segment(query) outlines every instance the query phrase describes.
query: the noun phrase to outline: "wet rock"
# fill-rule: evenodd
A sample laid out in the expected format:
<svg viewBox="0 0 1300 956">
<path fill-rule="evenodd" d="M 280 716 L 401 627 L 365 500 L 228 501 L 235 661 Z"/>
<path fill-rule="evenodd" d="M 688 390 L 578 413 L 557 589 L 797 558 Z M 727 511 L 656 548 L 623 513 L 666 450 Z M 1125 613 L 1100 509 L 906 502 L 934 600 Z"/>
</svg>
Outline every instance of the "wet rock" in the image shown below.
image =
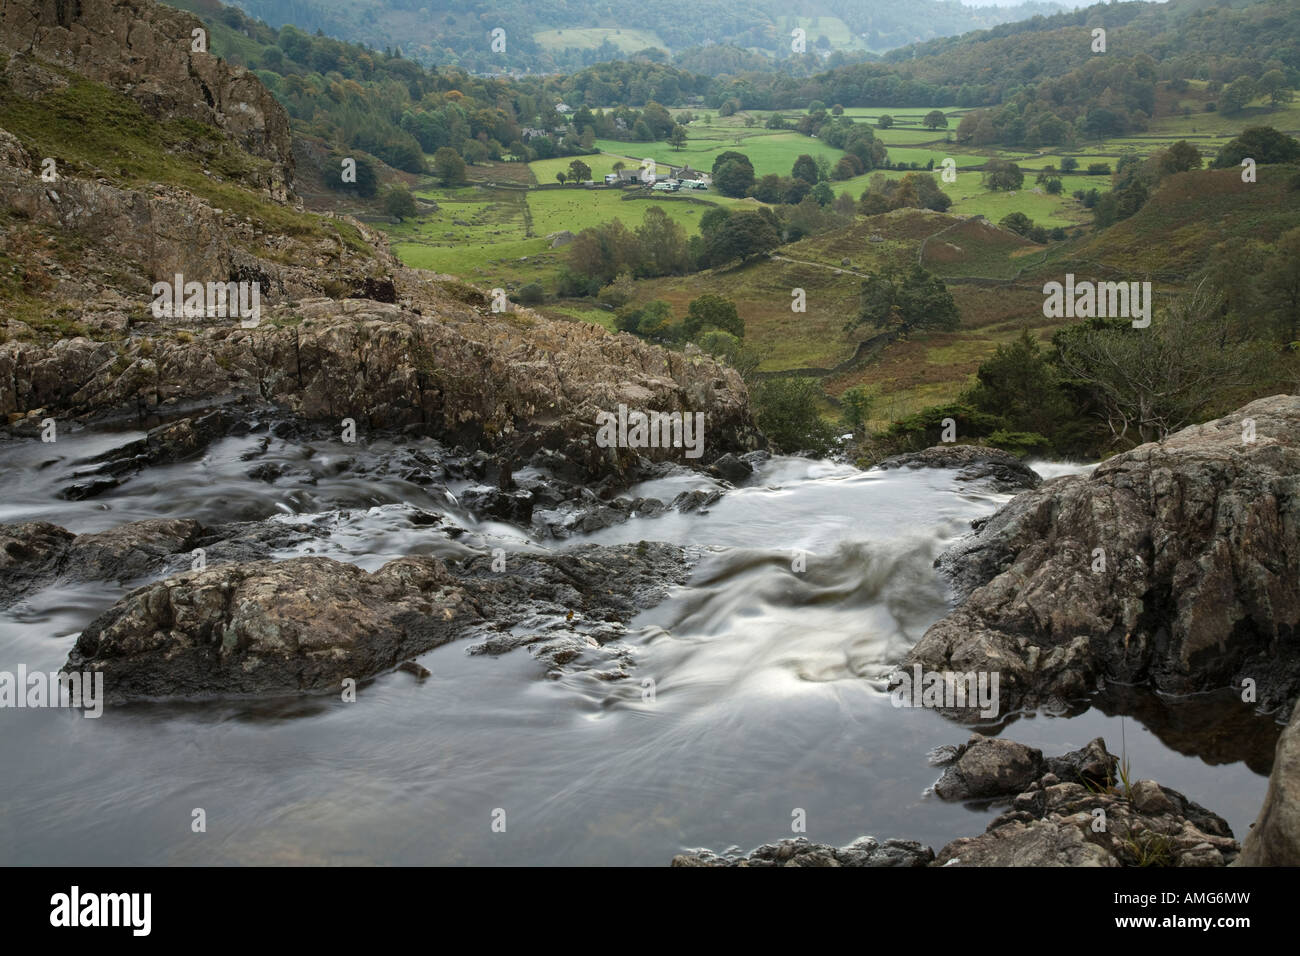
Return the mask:
<svg viewBox="0 0 1300 956">
<path fill-rule="evenodd" d="M 248 479 L 273 483 L 285 474 L 287 470 L 284 465 L 280 463 L 271 462 L 259 465 L 248 471 L 246 475 Z"/>
<path fill-rule="evenodd" d="M 736 457 L 732 452 L 722 456 L 712 463 L 707 470 L 710 474 L 734 484 L 739 484 L 749 478 L 753 471 L 752 467 L 748 462 Z"/>
<path fill-rule="evenodd" d="M 454 638 L 465 625 L 482 617 L 440 561 L 422 556 L 392 561 L 371 575 L 354 566 L 322 557 L 229 565 L 172 578 L 135 590 L 93 621 L 77 640 L 64 669 L 103 672 L 108 701 L 180 697 L 289 693 L 339 689 L 344 679 L 363 680 Z"/>
<path fill-rule="evenodd" d="M 990 741 L 976 734 L 952 769 L 960 768 L 967 755 L 973 755 L 966 772 L 955 777 L 969 791 L 992 797 L 1003 785 L 1022 790 L 1011 798 L 1011 809 L 991 822 L 983 835 L 953 840 L 936 854 L 935 866 L 1224 866 L 1236 859 L 1240 849 L 1224 820 L 1179 793 L 1149 780 L 1136 781 L 1128 790 L 1116 785 L 1118 758 L 1108 752 L 1100 738 L 1065 756 L 1043 760 L 1039 752 L 1005 740 L 1000 748 L 989 747 Z M 1051 768 L 1025 786 L 1036 756 L 1039 768 Z"/>
<path fill-rule="evenodd" d="M 60 569 L 60 576 L 67 580 L 80 581 L 103 580 L 132 581 L 156 573 L 168 566 L 170 557 L 179 553 L 187 553 L 197 546 L 204 529 L 198 522 L 188 519 L 150 519 L 125 524 L 101 532 L 79 535 L 72 541 Z"/>
<path fill-rule="evenodd" d="M 80 500 L 97 495 L 119 484 L 121 478 L 135 473 L 147 467 L 183 461 L 198 454 L 212 442 L 228 433 L 236 418 L 226 409 L 218 409 L 193 418 L 187 417 L 155 427 L 142 438 L 76 463 L 80 467 L 72 474 L 73 484 L 60 491 L 60 496 L 72 500 Z"/>
<path fill-rule="evenodd" d="M 698 850 L 676 855 L 670 865 L 674 867 L 922 867 L 933 861 L 934 853 L 916 842 L 890 839 L 880 843 L 870 836 L 864 836 L 845 847 L 837 848 L 824 844 L 811 843 L 804 836 L 761 846 L 746 856 L 730 853 L 720 855 L 708 850 Z"/>
<path fill-rule="evenodd" d="M 950 765 L 935 786 L 935 793 L 947 800 L 958 800 L 988 798 L 1020 792 L 1042 774 L 1044 764 L 1041 751 L 1005 739 L 984 737 L 976 733 L 970 739 L 955 762 Z"/>
<path fill-rule="evenodd" d="M 1043 481 L 1039 475 L 1013 455 L 997 448 L 960 444 L 943 444 L 919 451 L 890 457 L 878 463 L 876 467 L 885 470 L 896 468 L 936 468 L 957 470 L 959 481 L 988 481 L 997 491 L 1014 492 L 1037 487 Z"/>
<path fill-rule="evenodd" d="M 526 645 L 552 671 L 587 657 L 590 664 L 626 670 L 632 662 L 625 648 L 604 649 L 623 635 L 627 621 L 687 578 L 691 562 L 683 548 L 644 543 L 611 547 L 581 547 L 560 553 L 519 553 L 507 556 L 505 571 L 494 571 L 491 555 L 475 556 L 450 568 L 431 556 L 395 559 L 371 575 L 352 565 L 322 557 L 230 564 L 172 577 L 132 591 L 88 626 L 69 655 L 66 669 L 103 671 L 109 701 L 334 691 L 346 677 L 359 681 L 394 667 L 459 636 L 475 636 L 482 641 L 477 653 L 503 653 Z"/>
<path fill-rule="evenodd" d="M 1295 707 L 1289 724 L 1278 741 L 1266 796 L 1258 817 L 1244 840 L 1241 864 L 1248 866 L 1300 866 L 1300 707 Z"/>
<path fill-rule="evenodd" d="M 46 522 L 28 522 L 15 525 L 0 525 L 0 605 L 8 606 L 29 589 L 55 576 L 61 561 L 75 535 L 60 527 Z"/>
<path fill-rule="evenodd" d="M 1078 750 L 1056 757 L 1044 757 L 1040 751 L 1007 739 L 986 737 L 975 732 L 962 746 L 942 748 L 944 753 L 931 755 L 931 763 L 941 762 L 948 767 L 935 786 L 936 794 L 946 800 L 975 800 L 1011 797 L 1066 782 L 1092 787 L 1109 787 L 1117 778 L 1117 759 L 1107 751 L 1103 738 L 1096 738 Z"/>
<path fill-rule="evenodd" d="M 468 489 L 461 494 L 461 504 L 481 518 L 490 518 L 527 526 L 532 521 L 533 509 L 533 495 L 531 491 L 520 489 L 512 491 L 505 491 L 495 488 L 480 487 Z"/>
<path fill-rule="evenodd" d="M 717 501 L 722 497 L 722 492 L 717 490 L 698 490 L 683 492 L 677 495 L 670 506 L 683 513 L 699 512 L 704 513 L 708 507 Z"/>
<path fill-rule="evenodd" d="M 60 580 L 68 582 L 109 581 L 127 582 L 158 573 L 170 565 L 171 556 L 197 548 L 203 530 L 199 522 L 183 519 L 150 519 L 124 524 L 102 532 L 75 535 L 57 526 L 44 522 L 0 526 L 0 606 L 8 606 L 34 590 Z"/>
<path fill-rule="evenodd" d="M 1054 696 L 1080 698 L 1107 681 L 1149 685 L 1168 693 L 1185 694 L 1255 681 L 1260 705 L 1266 710 L 1287 708 L 1300 690 L 1300 518 L 1300 396 L 1277 396 L 1257 401 L 1232 414 L 1111 458 L 1088 475 L 1061 477 L 1014 498 L 961 547 L 960 560 L 978 571 L 965 602 L 929 630 L 908 655 L 906 663 L 936 670 L 998 671 L 1006 707 L 1035 706 Z M 1258 436 L 1252 443 L 1241 440 L 1248 418 Z"/>
<path fill-rule="evenodd" d="M 673 585 L 685 583 L 694 560 L 684 549 L 660 543 L 642 542 L 635 545 L 599 546 L 585 545 L 557 553 L 516 552 L 505 557 L 505 571 L 494 571 L 490 556 L 477 556 L 453 566 L 453 571 L 490 622 L 474 632 L 482 640 L 470 647 L 470 654 L 497 655 L 525 647 L 553 672 L 579 661 L 583 667 L 626 673 L 635 665 L 627 647 L 618 641 L 626 632 L 626 625 L 638 612 L 659 602 Z"/>
<path fill-rule="evenodd" d="M 954 840 L 941 849 L 935 859 L 935 866 L 992 867 L 1118 867 L 1122 864 L 1101 847 L 1089 842 L 1078 827 L 1062 826 L 1055 821 L 1035 820 L 1029 823 L 1011 821 L 978 837 Z"/>
</svg>

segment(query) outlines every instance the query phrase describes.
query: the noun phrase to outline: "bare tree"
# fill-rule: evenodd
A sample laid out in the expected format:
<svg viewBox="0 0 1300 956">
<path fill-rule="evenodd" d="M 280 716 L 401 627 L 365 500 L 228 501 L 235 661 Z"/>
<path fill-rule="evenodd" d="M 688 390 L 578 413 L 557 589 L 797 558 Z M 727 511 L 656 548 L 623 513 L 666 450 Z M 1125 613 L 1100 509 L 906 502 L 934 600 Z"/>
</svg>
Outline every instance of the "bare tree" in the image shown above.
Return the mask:
<svg viewBox="0 0 1300 956">
<path fill-rule="evenodd" d="M 1205 419 L 1233 398 L 1235 393 L 1258 381 L 1271 364 L 1271 353 L 1263 343 L 1222 337 L 1222 297 L 1203 284 L 1156 313 L 1149 328 L 1108 327 L 1070 330 L 1058 337 L 1058 362 L 1068 375 L 1091 391 L 1116 444 L 1139 443 L 1160 439 L 1188 425 Z"/>
</svg>

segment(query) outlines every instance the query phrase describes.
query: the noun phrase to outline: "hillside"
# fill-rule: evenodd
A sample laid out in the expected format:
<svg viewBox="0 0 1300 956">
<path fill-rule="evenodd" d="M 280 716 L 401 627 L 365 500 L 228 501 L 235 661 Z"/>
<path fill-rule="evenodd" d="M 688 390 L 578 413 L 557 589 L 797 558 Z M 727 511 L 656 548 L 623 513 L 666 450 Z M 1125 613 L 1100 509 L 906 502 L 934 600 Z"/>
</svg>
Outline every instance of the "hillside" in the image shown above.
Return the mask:
<svg viewBox="0 0 1300 956">
<path fill-rule="evenodd" d="M 476 72 L 564 72 L 654 48 L 662 56 L 717 45 L 755 53 L 799 70 L 799 60 L 816 65 L 832 54 L 865 55 L 924 40 L 1059 10 L 1052 2 L 1021 2 L 986 8 L 924 0 L 901 5 L 875 0 L 807 0 L 795 7 L 767 0 L 756 3 L 709 0 L 681 12 L 654 6 L 576 6 L 562 0 L 522 3 L 512 0 L 479 0 L 470 7 L 444 0 L 247 0 L 242 6 L 255 16 L 277 26 L 286 23 L 378 49 L 400 46 L 404 54 L 427 65 L 454 63 Z M 806 30 L 807 57 L 791 57 L 790 34 L 795 27 Z M 490 49 L 488 32 L 497 26 L 507 29 L 506 49 L 498 54 Z M 708 68 L 707 55 L 697 61 Z"/>
<path fill-rule="evenodd" d="M 356 220 L 310 214 L 295 200 L 285 114 L 250 73 L 189 48 L 195 19 L 134 0 L 87 0 L 76 13 L 54 8 L 34 18 L 16 18 L 10 5 L 0 25 L 0 255 L 0 309 L 7 321 L 0 350 L 0 411 L 20 430 L 50 415 L 65 423 L 112 418 L 147 424 L 211 402 L 274 403 L 313 420 L 355 419 L 364 428 L 407 428 L 528 454 L 540 447 L 565 448 L 595 474 L 624 467 L 617 458 L 591 447 L 588 424 L 594 411 L 622 400 L 710 409 L 720 449 L 754 440 L 740 378 L 703 357 L 675 354 L 586 325 L 552 322 L 520 309 L 494 314 L 484 293 L 459 282 L 408 269 L 390 254 L 382 237 Z M 254 313 L 201 304 L 199 314 L 159 313 L 155 284 L 179 277 L 200 291 L 225 283 L 261 292 Z M 133 54 L 124 58 L 114 39 L 130 27 Z M 103 83 L 74 71 L 77 66 L 103 78 Z"/>
</svg>

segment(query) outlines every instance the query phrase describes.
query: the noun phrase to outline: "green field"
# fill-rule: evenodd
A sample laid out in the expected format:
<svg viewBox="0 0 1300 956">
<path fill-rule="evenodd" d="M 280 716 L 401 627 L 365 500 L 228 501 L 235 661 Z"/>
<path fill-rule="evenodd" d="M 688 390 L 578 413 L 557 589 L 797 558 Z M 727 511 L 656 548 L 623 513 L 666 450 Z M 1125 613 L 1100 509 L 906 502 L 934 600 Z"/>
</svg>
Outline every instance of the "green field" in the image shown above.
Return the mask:
<svg viewBox="0 0 1300 956">
<path fill-rule="evenodd" d="M 576 49 L 597 49 L 607 40 L 624 53 L 632 53 L 651 47 L 665 48 L 665 44 L 655 32 L 623 28 L 569 28 L 568 29 L 537 31 L 532 36 L 534 41 L 543 48 L 549 50 Z"/>
<path fill-rule="evenodd" d="M 774 131 L 761 129 L 725 128 L 694 123 L 688 127 L 688 142 L 678 151 L 664 142 L 644 143 L 598 140 L 595 146 L 613 157 L 652 158 L 659 164 L 688 165 L 706 171 L 712 170 L 714 157 L 725 151 L 740 151 L 749 158 L 757 177 L 772 173 L 788 177 L 795 161 L 802 154 L 825 157 L 833 165 L 843 153 L 816 140 L 791 131 Z"/>
<path fill-rule="evenodd" d="M 424 206 L 416 219 L 383 227 L 393 244 L 393 251 L 408 265 L 463 277 L 482 284 L 511 288 L 529 280 L 552 284 L 565 263 L 565 248 L 551 249 L 547 236 L 566 231 L 574 232 L 619 218 L 630 230 L 638 227 L 651 203 L 663 210 L 690 235 L 697 235 L 700 216 L 712 206 L 757 207 L 755 200 L 736 200 L 707 193 L 663 195 L 636 190 L 574 187 L 529 190 L 468 187 L 450 189 L 430 186 L 415 190 L 417 196 L 438 203 L 436 210 Z"/>
<path fill-rule="evenodd" d="M 856 36 L 844 21 L 837 17 L 825 16 L 820 17 L 780 16 L 776 20 L 785 48 L 789 48 L 788 38 L 795 27 L 799 27 L 805 30 L 808 51 L 814 50 L 818 37 L 825 36 L 830 43 L 832 49 L 866 49 L 866 45 Z"/>
<path fill-rule="evenodd" d="M 716 274 L 639 281 L 638 302 L 664 297 L 680 315 L 703 287 L 734 299 L 742 309 L 753 342 L 767 351 L 762 369 L 828 368 L 848 357 L 861 335 L 843 331 L 844 317 L 855 309 L 861 279 L 851 274 L 915 260 L 928 236 L 924 264 L 946 278 L 1013 279 L 1025 270 L 1040 270 L 1077 246 L 1077 242 L 1037 245 L 972 219 L 965 226 L 952 217 L 983 216 L 993 224 L 1018 211 L 1042 227 L 1075 230 L 1090 223 L 1093 214 L 1071 195 L 1075 190 L 1110 189 L 1110 176 L 1066 175 L 1061 194 L 1051 195 L 1033 181 L 1037 171 L 1072 155 L 1083 168 L 1090 162 L 1116 163 L 1125 154 L 1146 156 L 1185 137 L 1209 160 L 1228 138 L 1252 123 L 1267 122 L 1300 133 L 1300 106 L 1263 115 L 1228 118 L 1203 112 L 1157 119 L 1147 133 L 1078 145 L 1068 150 L 978 149 L 946 141 L 964 111 L 948 110 L 949 129 L 927 130 L 919 125 L 928 108 L 847 110 L 861 121 L 889 112 L 898 124 L 886 130 L 873 129 L 895 163 L 935 164 L 934 176 L 954 201 L 946 218 L 920 212 L 861 219 L 851 228 L 777 249 L 778 260 Z M 460 276 L 481 285 L 511 288 L 536 280 L 550 293 L 568 259 L 564 247 L 552 249 L 546 236 L 580 230 L 616 219 L 635 230 L 652 201 L 695 236 L 700 216 L 712 205 L 753 209 L 757 201 L 725 198 L 714 192 L 661 195 L 635 189 L 423 189 L 418 194 L 439 203 L 437 210 L 424 210 L 417 221 L 388 228 L 397 254 L 409 264 Z M 1039 327 L 1034 297 L 1023 290 L 959 284 L 953 287 L 963 313 L 964 331 L 893 346 L 873 369 L 892 417 L 954 395 L 979 359 L 1015 336 L 1025 320 Z M 786 175 L 803 152 L 836 163 L 841 152 L 794 131 L 765 129 L 767 113 L 753 112 L 724 117 L 694 109 L 686 148 L 676 151 L 663 142 L 596 141 L 600 154 L 581 157 L 598 183 L 618 160 L 631 168 L 644 156 L 656 159 L 659 175 L 668 175 L 667 163 L 709 170 L 717 153 L 734 149 L 750 157 L 757 175 Z M 995 192 L 983 187 L 979 167 L 994 156 L 1019 162 L 1026 175 L 1021 189 Z M 547 184 L 573 160 L 569 156 L 507 168 L 513 182 Z M 543 305 L 553 316 L 609 326 L 612 314 L 578 299 Z M 836 193 L 860 197 L 874 174 L 898 179 L 905 171 L 881 170 L 831 185 Z M 794 285 L 818 290 L 806 316 L 790 313 L 785 297 Z M 824 380 L 831 395 L 860 380 L 863 372 Z M 939 169 L 945 156 L 957 161 L 957 181 L 943 184 Z"/>
</svg>

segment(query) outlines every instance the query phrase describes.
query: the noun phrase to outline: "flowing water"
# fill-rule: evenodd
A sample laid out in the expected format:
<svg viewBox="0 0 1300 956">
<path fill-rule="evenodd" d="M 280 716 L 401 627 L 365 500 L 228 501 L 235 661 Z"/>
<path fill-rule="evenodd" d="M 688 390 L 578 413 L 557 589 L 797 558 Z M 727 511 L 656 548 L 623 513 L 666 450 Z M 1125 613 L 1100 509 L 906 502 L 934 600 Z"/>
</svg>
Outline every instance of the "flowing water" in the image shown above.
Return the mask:
<svg viewBox="0 0 1300 956">
<path fill-rule="evenodd" d="M 570 542 L 531 542 L 515 527 L 478 522 L 441 492 L 395 478 L 336 474 L 337 461 L 390 454 L 395 446 L 274 441 L 260 461 L 284 462 L 299 473 L 273 485 L 246 478 L 254 436 L 217 442 L 199 461 L 148 469 L 108 494 L 80 503 L 57 499 L 74 461 L 140 436 L 86 433 L 0 447 L 0 523 L 47 519 L 80 534 L 151 516 L 191 517 L 208 524 L 282 516 L 315 522 L 321 535 L 276 557 L 321 554 L 373 569 L 405 553 L 453 556 L 483 548 L 564 548 L 580 542 L 671 541 L 706 550 L 688 583 L 632 622 L 627 639 L 637 660 L 629 680 L 612 684 L 577 670 L 553 681 L 525 650 L 494 657 L 467 655 L 465 642 L 453 642 L 418 659 L 433 675 L 422 682 L 398 671 L 362 685 L 354 704 L 330 696 L 286 701 L 109 707 L 97 721 L 68 710 L 0 710 L 0 864 L 664 864 L 683 847 L 747 848 L 791 834 L 794 811 L 805 811 L 809 839 L 840 845 L 864 834 L 915 839 L 932 846 L 981 831 L 997 809 L 946 804 L 926 791 L 941 772 L 926 761 L 932 747 L 964 741 L 969 730 L 926 710 L 893 707 L 882 679 L 949 605 L 932 563 L 941 550 L 1008 499 L 941 470 L 874 472 L 798 458 L 773 459 L 746 486 L 728 493 L 706 513 L 640 518 Z M 1228 696 L 1174 702 L 1139 694 L 1120 705 L 1100 703 L 1072 716 L 1021 715 L 986 730 L 1059 754 L 1102 735 L 1113 752 L 1123 743 L 1137 776 L 1156 779 L 1223 815 L 1241 839 L 1262 802 L 1275 726 Z M 98 583 L 53 586 L 0 613 L 0 671 L 58 669 L 81 629 L 130 587 Z M 713 486 L 708 477 L 684 475 L 646 483 L 630 493 L 669 500 L 680 491 Z M 407 520 L 414 507 L 443 514 L 471 532 L 457 540 Z M 206 812 L 207 832 L 191 832 L 195 808 Z M 1069 466 L 1039 465 L 1045 475 L 1076 470 Z"/>
</svg>

